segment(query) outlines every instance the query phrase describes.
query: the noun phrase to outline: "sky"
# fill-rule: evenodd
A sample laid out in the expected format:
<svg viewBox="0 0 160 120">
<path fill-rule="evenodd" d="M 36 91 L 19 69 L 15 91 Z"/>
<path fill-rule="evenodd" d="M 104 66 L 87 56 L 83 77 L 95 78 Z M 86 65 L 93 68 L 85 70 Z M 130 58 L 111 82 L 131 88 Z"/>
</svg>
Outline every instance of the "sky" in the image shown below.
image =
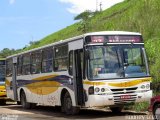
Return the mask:
<svg viewBox="0 0 160 120">
<path fill-rule="evenodd" d="M 102 3 L 102 9 L 104 10 L 110 7 L 115 4 L 124 1 L 122 0 L 0 0 L 0 50 L 5 49 L 3 48 L 16 49 L 20 49 L 24 47 L 29 44 L 30 41 L 35 41 L 40 40 L 45 37 L 72 24 L 76 22 L 75 20 L 74 22 L 74 17 L 80 13 L 86 10 L 90 10 L 95 11 L 100 9 L 99 5 Z"/>
</svg>

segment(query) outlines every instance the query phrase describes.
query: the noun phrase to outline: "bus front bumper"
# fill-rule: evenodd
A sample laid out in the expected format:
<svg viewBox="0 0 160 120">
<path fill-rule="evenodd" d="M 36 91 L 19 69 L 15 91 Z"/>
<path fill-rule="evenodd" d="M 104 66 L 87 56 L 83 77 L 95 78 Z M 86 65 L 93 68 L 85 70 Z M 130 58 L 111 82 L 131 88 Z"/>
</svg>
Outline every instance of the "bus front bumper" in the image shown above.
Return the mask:
<svg viewBox="0 0 160 120">
<path fill-rule="evenodd" d="M 152 90 L 147 90 L 149 91 L 144 91 L 127 94 L 128 93 L 124 94 L 115 94 L 109 95 L 105 94 L 101 95 L 103 94 L 99 95 L 90 95 L 88 96 L 88 100 L 85 104 L 86 107 L 98 107 L 105 106 L 103 107 L 107 106 L 122 105 L 133 104 L 135 103 L 148 101 L 149 103 L 149 101 L 152 96 Z"/>
</svg>

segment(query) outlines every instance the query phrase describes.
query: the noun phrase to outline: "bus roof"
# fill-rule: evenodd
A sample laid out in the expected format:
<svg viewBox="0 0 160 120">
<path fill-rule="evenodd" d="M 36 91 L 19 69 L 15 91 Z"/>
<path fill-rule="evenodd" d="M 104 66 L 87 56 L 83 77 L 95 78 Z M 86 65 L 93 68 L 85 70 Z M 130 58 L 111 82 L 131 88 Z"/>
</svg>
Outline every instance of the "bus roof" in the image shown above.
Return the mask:
<svg viewBox="0 0 160 120">
<path fill-rule="evenodd" d="M 66 39 L 58 41 L 59 42 L 56 42 L 46 45 L 36 48 L 26 51 L 24 51 L 24 52 L 9 56 L 7 58 L 15 57 L 19 55 L 20 55 L 34 51 L 39 50 L 44 48 L 54 46 L 52 45 L 57 45 L 62 43 L 66 43 L 72 41 L 74 41 L 78 39 L 81 39 L 87 36 L 92 35 L 141 35 L 141 34 L 137 32 L 133 32 L 121 31 L 102 31 L 98 32 L 92 32 L 81 35 Z"/>
<path fill-rule="evenodd" d="M 100 32 L 95 32 L 83 34 L 86 36 L 91 35 L 141 35 L 141 34 L 137 32 L 133 32 L 121 31 L 102 31 Z"/>
</svg>

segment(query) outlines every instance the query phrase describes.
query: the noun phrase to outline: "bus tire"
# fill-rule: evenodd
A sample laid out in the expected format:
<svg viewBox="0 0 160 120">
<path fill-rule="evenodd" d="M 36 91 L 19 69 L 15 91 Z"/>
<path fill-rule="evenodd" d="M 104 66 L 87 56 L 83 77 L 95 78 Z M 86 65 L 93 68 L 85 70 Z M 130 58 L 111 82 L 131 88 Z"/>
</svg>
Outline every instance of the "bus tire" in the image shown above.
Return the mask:
<svg viewBox="0 0 160 120">
<path fill-rule="evenodd" d="M 20 98 L 21 104 L 24 109 L 30 109 L 31 108 L 31 104 L 27 102 L 25 92 L 24 94 L 24 90 L 23 92 L 22 90 Z"/>
<path fill-rule="evenodd" d="M 110 108 L 113 114 L 114 113 L 121 113 L 121 112 L 123 108 L 122 106 L 120 107 L 110 107 Z"/>
<path fill-rule="evenodd" d="M 0 100 L 0 105 L 6 105 L 6 100 Z"/>
<path fill-rule="evenodd" d="M 21 102 L 19 101 L 17 101 L 17 105 L 21 105 Z"/>
<path fill-rule="evenodd" d="M 70 96 L 69 92 L 66 92 L 63 99 L 63 103 L 62 106 L 63 110 L 62 113 L 63 111 L 68 115 L 73 115 L 78 114 L 80 109 L 77 107 L 73 107 L 72 104 L 72 100 Z"/>
<path fill-rule="evenodd" d="M 35 103 L 30 103 L 30 108 L 32 108 L 32 109 L 36 108 L 37 104 Z"/>
</svg>

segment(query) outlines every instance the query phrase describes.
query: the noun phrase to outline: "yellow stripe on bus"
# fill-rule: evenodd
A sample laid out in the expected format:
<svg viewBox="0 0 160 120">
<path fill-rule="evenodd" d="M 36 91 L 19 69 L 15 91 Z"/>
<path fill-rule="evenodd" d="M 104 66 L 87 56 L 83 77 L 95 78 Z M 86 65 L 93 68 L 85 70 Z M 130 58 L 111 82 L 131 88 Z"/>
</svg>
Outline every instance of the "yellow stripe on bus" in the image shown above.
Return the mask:
<svg viewBox="0 0 160 120">
<path fill-rule="evenodd" d="M 116 87 L 129 87 L 137 85 L 144 82 L 150 82 L 151 80 L 151 78 L 146 78 L 142 79 L 136 80 L 124 82 L 112 83 L 108 83 L 109 86 Z"/>
<path fill-rule="evenodd" d="M 82 84 L 93 85 L 93 86 L 96 85 L 94 86 L 102 85 L 106 85 L 106 82 L 95 82 L 86 80 L 82 82 L 84 83 Z"/>
<path fill-rule="evenodd" d="M 25 86 L 33 93 L 40 95 L 47 95 L 52 93 L 56 91 L 57 91 L 61 84 L 59 82 L 51 81 L 41 81 L 43 82 L 32 83 Z"/>
<path fill-rule="evenodd" d="M 7 80 L 5 82 L 6 86 L 10 86 L 10 84 L 11 84 L 9 80 L 5 79 Z"/>
<path fill-rule="evenodd" d="M 110 83 L 106 82 L 97 82 L 85 80 L 84 79 L 83 84 L 95 86 L 103 85 L 107 85 L 108 83 L 109 86 L 116 87 L 129 87 L 137 85 L 144 82 L 150 82 L 151 81 L 151 77 L 147 78 L 146 78 L 135 80 L 130 80 L 126 82 L 120 81 L 122 82 L 114 82 Z"/>
</svg>

